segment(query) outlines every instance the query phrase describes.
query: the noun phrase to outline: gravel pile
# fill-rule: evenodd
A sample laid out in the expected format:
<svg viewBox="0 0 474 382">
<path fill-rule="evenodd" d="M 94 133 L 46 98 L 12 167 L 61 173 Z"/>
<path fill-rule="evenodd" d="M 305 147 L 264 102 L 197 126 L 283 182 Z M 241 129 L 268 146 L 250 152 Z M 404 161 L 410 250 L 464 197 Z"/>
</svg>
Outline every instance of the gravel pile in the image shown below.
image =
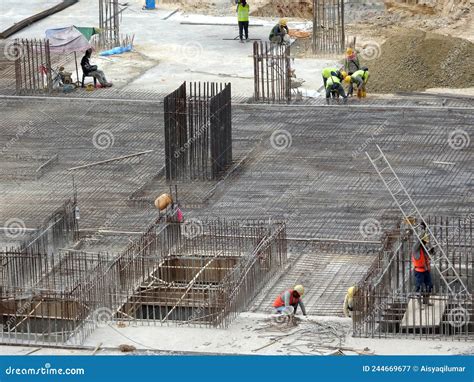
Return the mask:
<svg viewBox="0 0 474 382">
<path fill-rule="evenodd" d="M 387 39 L 381 47 L 373 46 L 369 47 L 360 53 L 361 63 L 369 67 L 370 71 L 370 78 L 367 91 L 378 93 L 390 93 L 402 91 L 420 91 L 430 88 L 437 88 L 441 87 L 458 88 L 474 87 L 474 44 L 466 40 L 415 30 L 409 30 L 397 34 Z"/>
</svg>

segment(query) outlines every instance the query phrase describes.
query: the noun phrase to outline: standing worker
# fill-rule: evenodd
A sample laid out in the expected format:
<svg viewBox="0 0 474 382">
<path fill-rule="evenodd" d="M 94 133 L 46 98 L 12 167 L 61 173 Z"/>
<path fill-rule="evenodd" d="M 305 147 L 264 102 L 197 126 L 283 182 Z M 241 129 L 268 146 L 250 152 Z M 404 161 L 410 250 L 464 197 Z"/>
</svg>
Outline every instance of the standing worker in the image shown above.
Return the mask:
<svg viewBox="0 0 474 382">
<path fill-rule="evenodd" d="M 350 75 L 352 74 L 361 68 L 360 63 L 355 51 L 351 48 L 347 48 L 346 52 L 346 56 L 344 60 L 344 68 L 346 72 Z"/>
<path fill-rule="evenodd" d="M 283 313 L 289 306 L 293 307 L 293 314 L 296 314 L 299 305 L 304 316 L 306 316 L 306 310 L 304 304 L 302 300 L 302 296 L 304 295 L 304 287 L 301 285 L 296 285 L 293 289 L 289 289 L 279 295 L 274 301 L 273 306 L 278 313 Z"/>
<path fill-rule="evenodd" d="M 326 101 L 329 106 L 331 94 L 334 98 L 337 95 L 343 97 L 343 102 L 346 103 L 347 101 L 347 97 L 341 84 L 341 81 L 339 77 L 335 75 L 331 75 L 326 81 Z"/>
<path fill-rule="evenodd" d="M 412 251 L 412 264 L 414 269 L 416 293 L 423 293 L 423 304 L 429 306 L 429 296 L 433 287 L 430 270 L 430 257 L 426 251 L 429 241 L 429 234 L 425 231 L 426 227 L 423 222 L 422 225 L 423 230 L 421 234 L 422 239 L 417 241 L 414 245 Z M 420 299 L 421 301 L 421 294 Z"/>
<path fill-rule="evenodd" d="M 358 70 L 351 75 L 345 76 L 345 82 L 350 84 L 349 85 L 348 95 L 351 96 L 353 95 L 353 84 L 357 84 L 357 96 L 360 98 L 366 98 L 366 85 L 368 81 L 369 77 L 369 72 L 367 67 L 365 67 L 359 70 Z"/>
<path fill-rule="evenodd" d="M 284 42 L 285 37 L 289 32 L 286 19 L 281 19 L 278 24 L 275 25 L 272 29 L 269 38 L 271 42 L 277 44 L 282 45 Z"/>
<path fill-rule="evenodd" d="M 237 8 L 239 31 L 240 42 L 244 43 L 243 36 L 245 30 L 245 40 L 248 41 L 249 13 L 249 6 L 246 0 L 239 0 L 237 7 Z"/>
</svg>

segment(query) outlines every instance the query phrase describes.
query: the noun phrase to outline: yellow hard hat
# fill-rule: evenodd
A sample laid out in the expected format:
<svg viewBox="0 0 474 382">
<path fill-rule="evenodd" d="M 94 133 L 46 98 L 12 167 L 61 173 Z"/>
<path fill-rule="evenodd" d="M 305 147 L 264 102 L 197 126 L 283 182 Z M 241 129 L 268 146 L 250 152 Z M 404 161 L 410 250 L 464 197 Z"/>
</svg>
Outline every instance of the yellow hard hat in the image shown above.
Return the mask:
<svg viewBox="0 0 474 382">
<path fill-rule="evenodd" d="M 304 289 L 303 285 L 296 285 L 294 288 L 295 291 L 298 292 L 299 295 L 302 296 L 304 295 Z"/>
<path fill-rule="evenodd" d="M 429 235 L 428 233 L 424 233 L 426 234 L 422 237 L 422 241 L 426 242 L 424 243 L 429 243 L 430 239 L 429 241 Z"/>
<path fill-rule="evenodd" d="M 353 286 L 349 288 L 348 289 L 347 293 L 349 297 L 353 297 L 356 291 L 357 291 L 357 287 L 355 286 Z"/>
<path fill-rule="evenodd" d="M 345 78 L 347 76 L 347 72 L 345 71 L 341 71 L 342 78 Z"/>
<path fill-rule="evenodd" d="M 352 55 L 353 53 L 353 49 L 351 48 L 347 48 L 346 53 L 348 55 Z"/>
<path fill-rule="evenodd" d="M 345 76 L 344 80 L 346 83 L 350 83 L 351 81 L 351 76 L 347 75 L 348 76 Z"/>
<path fill-rule="evenodd" d="M 287 24 L 287 20 L 285 18 L 281 18 L 283 19 L 280 19 L 279 24 L 283 26 L 286 26 Z"/>
</svg>

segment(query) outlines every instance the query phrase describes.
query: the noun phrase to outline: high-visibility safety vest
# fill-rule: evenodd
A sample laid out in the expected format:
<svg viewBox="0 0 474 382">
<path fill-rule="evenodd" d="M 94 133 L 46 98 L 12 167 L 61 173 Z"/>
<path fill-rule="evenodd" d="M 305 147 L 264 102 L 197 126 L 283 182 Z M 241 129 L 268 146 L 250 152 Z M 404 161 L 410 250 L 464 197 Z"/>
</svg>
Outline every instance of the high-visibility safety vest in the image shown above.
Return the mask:
<svg viewBox="0 0 474 382">
<path fill-rule="evenodd" d="M 274 300 L 273 307 L 277 308 L 280 307 L 285 306 L 285 302 L 282 296 L 286 292 L 283 292 Z M 293 289 L 289 289 L 290 297 L 290 305 L 294 305 L 298 303 L 299 302 L 299 298 L 295 298 L 293 295 L 294 290 Z"/>
<path fill-rule="evenodd" d="M 423 272 L 430 271 L 430 264 L 429 257 L 425 255 L 424 249 L 421 246 L 420 251 L 420 255 L 419 259 L 416 259 L 413 254 L 412 257 L 412 262 L 413 266 L 417 272 Z"/>
<path fill-rule="evenodd" d="M 324 68 L 322 71 L 322 77 L 326 79 L 330 77 L 332 73 L 335 73 L 339 70 L 335 68 Z"/>
<path fill-rule="evenodd" d="M 358 70 L 352 74 L 351 77 L 353 79 L 355 79 L 356 77 L 360 77 L 365 81 L 363 82 L 367 82 L 367 81 L 369 77 L 369 72 L 367 71 L 362 70 Z"/>
<path fill-rule="evenodd" d="M 249 6 L 247 3 L 244 7 L 242 4 L 238 4 L 238 21 L 244 22 L 248 22 L 249 20 Z"/>
<path fill-rule="evenodd" d="M 331 87 L 335 84 L 339 84 L 341 83 L 340 79 L 336 76 L 333 75 L 327 79 L 326 84 L 326 88 L 330 88 Z"/>
</svg>

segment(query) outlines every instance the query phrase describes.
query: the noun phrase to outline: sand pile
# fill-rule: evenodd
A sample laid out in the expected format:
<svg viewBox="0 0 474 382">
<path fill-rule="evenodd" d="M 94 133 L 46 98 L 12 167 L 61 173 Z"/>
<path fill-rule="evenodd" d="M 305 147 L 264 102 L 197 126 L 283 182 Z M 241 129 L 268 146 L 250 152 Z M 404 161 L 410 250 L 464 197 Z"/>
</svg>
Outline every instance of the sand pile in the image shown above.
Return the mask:
<svg viewBox="0 0 474 382">
<path fill-rule="evenodd" d="M 250 13 L 254 16 L 265 17 L 294 17 L 306 19 L 313 19 L 312 10 L 312 0 L 295 0 L 291 1 L 287 0 L 272 0 L 264 5 L 259 7 L 256 11 Z M 249 0 L 249 4 L 251 4 L 251 0 Z"/>
<path fill-rule="evenodd" d="M 437 88 L 441 87 L 458 88 L 474 87 L 474 44 L 466 40 L 415 30 L 408 30 L 388 38 L 379 50 L 370 51 L 372 57 L 361 52 L 361 62 L 370 68 L 370 79 L 368 88 L 370 92 L 385 93 L 404 91 L 420 91 L 430 88 Z"/>
</svg>

